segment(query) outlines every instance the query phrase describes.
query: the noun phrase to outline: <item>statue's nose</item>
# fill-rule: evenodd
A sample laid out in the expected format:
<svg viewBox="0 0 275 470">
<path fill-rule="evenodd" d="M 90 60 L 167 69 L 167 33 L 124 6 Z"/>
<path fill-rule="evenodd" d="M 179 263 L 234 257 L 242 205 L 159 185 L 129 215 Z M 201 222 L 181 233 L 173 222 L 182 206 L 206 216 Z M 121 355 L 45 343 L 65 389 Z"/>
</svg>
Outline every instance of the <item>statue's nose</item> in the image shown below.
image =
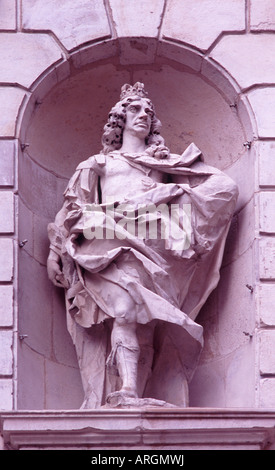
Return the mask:
<svg viewBox="0 0 275 470">
<path fill-rule="evenodd" d="M 140 113 L 139 118 L 145 120 L 147 120 L 148 116 L 146 112 L 144 111 L 146 110 L 142 110 Z"/>
</svg>

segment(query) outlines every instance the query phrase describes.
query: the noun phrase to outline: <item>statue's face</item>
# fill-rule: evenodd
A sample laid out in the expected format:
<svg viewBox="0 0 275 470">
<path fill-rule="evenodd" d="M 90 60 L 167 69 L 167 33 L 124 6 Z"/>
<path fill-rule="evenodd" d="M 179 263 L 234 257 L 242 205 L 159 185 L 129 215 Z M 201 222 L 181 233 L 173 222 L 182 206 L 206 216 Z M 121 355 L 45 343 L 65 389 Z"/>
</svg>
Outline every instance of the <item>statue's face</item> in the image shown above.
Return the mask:
<svg viewBox="0 0 275 470">
<path fill-rule="evenodd" d="M 153 115 L 153 111 L 149 103 L 146 99 L 142 98 L 137 98 L 129 104 L 126 110 L 126 121 L 124 131 L 133 134 L 145 139 L 149 134 L 151 126 Z"/>
</svg>

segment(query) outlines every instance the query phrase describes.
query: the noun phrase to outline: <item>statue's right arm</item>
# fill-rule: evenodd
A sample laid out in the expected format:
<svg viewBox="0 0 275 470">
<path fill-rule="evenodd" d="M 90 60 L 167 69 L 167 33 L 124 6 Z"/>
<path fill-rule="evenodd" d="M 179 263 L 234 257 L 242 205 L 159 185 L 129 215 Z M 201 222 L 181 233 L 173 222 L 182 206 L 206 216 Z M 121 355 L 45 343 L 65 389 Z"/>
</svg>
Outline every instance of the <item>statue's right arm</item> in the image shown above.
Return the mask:
<svg viewBox="0 0 275 470">
<path fill-rule="evenodd" d="M 49 278 L 53 283 L 55 286 L 64 288 L 68 287 L 61 269 L 60 258 L 56 253 L 51 250 L 47 261 L 47 270 Z"/>
<path fill-rule="evenodd" d="M 59 287 L 68 288 L 67 282 L 62 271 L 62 264 L 61 255 L 64 242 L 68 237 L 68 231 L 70 226 L 81 212 L 81 206 L 86 203 L 94 202 L 96 197 L 98 185 L 98 173 L 101 169 L 101 166 L 104 166 L 100 159 L 99 163 L 94 157 L 90 157 L 87 161 L 81 162 L 70 180 L 64 193 L 65 199 L 64 203 L 61 209 L 57 214 L 54 222 L 48 225 L 48 234 L 50 241 L 50 250 L 47 262 L 48 275 L 53 284 Z M 97 172 L 93 171 L 94 167 L 97 167 Z"/>
</svg>

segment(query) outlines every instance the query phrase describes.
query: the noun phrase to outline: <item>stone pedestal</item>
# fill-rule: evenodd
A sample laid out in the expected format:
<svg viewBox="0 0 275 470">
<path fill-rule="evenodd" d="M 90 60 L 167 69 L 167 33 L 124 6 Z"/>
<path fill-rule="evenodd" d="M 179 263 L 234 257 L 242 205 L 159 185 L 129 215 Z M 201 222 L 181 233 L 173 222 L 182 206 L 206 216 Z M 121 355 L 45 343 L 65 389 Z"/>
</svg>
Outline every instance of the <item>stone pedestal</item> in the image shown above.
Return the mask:
<svg viewBox="0 0 275 470">
<path fill-rule="evenodd" d="M 275 438 L 275 412 L 270 410 L 230 409 L 191 409 L 168 408 L 164 409 L 145 407 L 141 409 L 132 409 L 64 411 L 20 411 L 2 412 L 1 417 L 1 432 L 3 437 L 5 449 L 16 450 L 57 450 L 61 449 L 70 450 L 153 450 L 262 450 L 273 450 Z"/>
</svg>

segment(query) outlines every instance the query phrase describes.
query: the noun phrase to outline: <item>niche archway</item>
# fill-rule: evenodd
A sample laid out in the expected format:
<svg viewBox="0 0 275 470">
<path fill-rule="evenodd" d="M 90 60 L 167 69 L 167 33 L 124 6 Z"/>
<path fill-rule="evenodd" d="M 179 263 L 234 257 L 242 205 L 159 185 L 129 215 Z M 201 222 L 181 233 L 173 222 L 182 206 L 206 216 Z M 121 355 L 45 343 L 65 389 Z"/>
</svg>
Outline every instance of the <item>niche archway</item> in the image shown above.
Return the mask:
<svg viewBox="0 0 275 470">
<path fill-rule="evenodd" d="M 178 61 L 170 60 L 167 55 L 157 54 L 152 64 L 122 65 L 117 55 L 84 64 L 78 68 L 61 63 L 38 79 L 20 122 L 20 140 L 23 145 L 19 161 L 19 237 L 28 241 L 19 252 L 19 332 L 28 336 L 18 345 L 18 409 L 57 409 L 78 408 L 82 402 L 82 387 L 73 345 L 66 329 L 63 293 L 51 285 L 47 278 L 46 261 L 48 252 L 47 225 L 55 216 L 62 203 L 62 194 L 68 180 L 79 162 L 100 151 L 102 130 L 109 110 L 118 99 L 121 84 L 143 81 L 156 108 L 157 114 L 163 125 L 163 133 L 167 144 L 174 153 L 181 153 L 193 140 L 202 151 L 206 162 L 223 170 L 233 177 L 237 183 L 243 181 L 242 174 L 246 172 L 246 183 L 240 186 L 240 196 L 237 209 L 228 238 L 219 286 L 210 297 L 198 317 L 205 329 L 205 348 L 198 368 L 190 387 L 190 406 L 252 406 L 254 399 L 254 347 L 249 335 L 254 321 L 254 306 L 246 286 L 251 283 L 252 245 L 253 239 L 247 225 L 252 225 L 254 176 L 252 151 L 247 151 L 244 142 L 251 140 L 249 115 L 235 85 L 215 64 L 207 62 L 198 70 L 186 65 L 184 48 L 175 45 Z M 246 385 L 239 386 L 244 369 L 246 378 Z M 101 48 L 97 45 L 97 58 Z M 240 299 L 236 305 L 235 294 Z M 205 74 L 206 67 L 211 73 Z M 75 54 L 84 52 L 80 49 Z"/>
</svg>

